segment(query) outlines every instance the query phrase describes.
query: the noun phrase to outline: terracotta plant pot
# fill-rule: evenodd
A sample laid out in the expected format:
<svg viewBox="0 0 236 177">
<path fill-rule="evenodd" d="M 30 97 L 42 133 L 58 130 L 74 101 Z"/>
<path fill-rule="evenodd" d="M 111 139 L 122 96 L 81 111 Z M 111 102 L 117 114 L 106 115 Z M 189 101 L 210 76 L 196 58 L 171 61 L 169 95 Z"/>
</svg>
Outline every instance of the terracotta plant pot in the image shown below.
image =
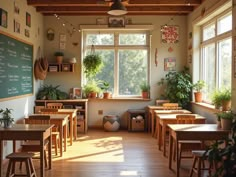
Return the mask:
<svg viewBox="0 0 236 177">
<path fill-rule="evenodd" d="M 106 99 L 110 98 L 110 93 L 108 92 L 104 92 L 103 94 L 103 98 Z"/>
<path fill-rule="evenodd" d="M 232 126 L 232 119 L 227 119 L 221 118 L 221 128 L 224 130 L 230 130 Z"/>
<path fill-rule="evenodd" d="M 149 92 L 144 92 L 143 90 L 142 94 L 142 98 L 146 99 L 149 98 Z"/>
<path fill-rule="evenodd" d="M 96 98 L 97 97 L 97 93 L 95 92 L 90 92 L 89 94 L 89 98 Z"/>
<path fill-rule="evenodd" d="M 60 62 L 61 64 L 63 60 L 63 56 L 56 56 L 56 62 L 60 64 Z"/>
<path fill-rule="evenodd" d="M 195 100 L 195 102 L 202 102 L 202 93 L 200 92 L 194 92 Z"/>
</svg>

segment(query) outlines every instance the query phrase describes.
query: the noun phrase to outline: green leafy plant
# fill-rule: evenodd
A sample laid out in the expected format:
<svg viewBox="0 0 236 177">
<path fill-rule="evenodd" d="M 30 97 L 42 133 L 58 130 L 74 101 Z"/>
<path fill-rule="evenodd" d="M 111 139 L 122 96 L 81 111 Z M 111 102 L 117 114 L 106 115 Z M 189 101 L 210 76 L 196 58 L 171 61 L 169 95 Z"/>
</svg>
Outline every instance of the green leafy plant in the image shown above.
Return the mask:
<svg viewBox="0 0 236 177">
<path fill-rule="evenodd" d="M 108 92 L 109 88 L 110 88 L 110 84 L 108 82 L 104 81 L 103 80 L 101 87 L 100 85 L 101 90 L 105 91 L 103 92 Z"/>
<path fill-rule="evenodd" d="M 93 53 L 88 55 L 83 59 L 83 61 L 84 71 L 86 75 L 87 78 L 90 78 L 94 76 L 99 72 L 100 72 L 103 66 L 103 63 L 100 55 Z"/>
<path fill-rule="evenodd" d="M 46 85 L 41 86 L 41 87 L 38 92 L 36 98 L 42 100 L 57 100 L 57 99 L 59 100 L 68 98 L 68 94 L 67 93 L 62 91 L 58 89 L 59 85 L 55 86 L 44 84 Z"/>
<path fill-rule="evenodd" d="M 202 90 L 206 85 L 205 81 L 201 80 L 199 80 L 194 84 L 193 84 L 192 88 L 198 92 L 202 92 Z"/>
<path fill-rule="evenodd" d="M 219 94 L 220 99 L 226 101 L 230 101 L 231 99 L 231 90 L 229 89 L 224 89 L 220 91 Z"/>
<path fill-rule="evenodd" d="M 231 133 L 228 138 L 222 141 L 217 141 L 211 145 L 207 148 L 206 154 L 208 154 L 208 160 L 211 164 L 215 164 L 217 167 L 215 170 L 214 174 L 211 176 L 216 177 L 235 177 L 236 175 L 236 165 L 235 167 L 236 161 L 236 122 L 234 122 L 231 131 Z"/>
<path fill-rule="evenodd" d="M 215 114 L 221 119 L 234 119 L 235 115 L 232 111 L 222 111 Z"/>
<path fill-rule="evenodd" d="M 215 90 L 212 94 L 211 96 L 211 100 L 213 104 L 214 104 L 216 109 L 219 109 L 222 103 L 221 96 L 220 95 L 220 91 L 219 90 Z"/>
<path fill-rule="evenodd" d="M 5 110 L 3 109 L 0 110 L 0 114 L 2 114 L 2 118 L 0 118 L 1 125 L 2 123 L 4 126 L 4 128 L 6 128 L 10 127 L 13 122 L 14 122 L 14 118 L 12 118 L 11 113 L 12 109 L 10 109 L 6 108 Z"/>
<path fill-rule="evenodd" d="M 64 56 L 64 53 L 60 51 L 58 51 L 54 53 L 54 56 Z"/>
<path fill-rule="evenodd" d="M 94 92 L 99 93 L 101 90 L 99 86 L 98 87 L 98 82 L 94 80 L 89 81 L 85 86 L 84 84 L 83 91 L 86 96 L 87 96 L 92 92 Z"/>
<path fill-rule="evenodd" d="M 140 85 L 140 87 L 141 91 L 145 92 L 149 92 L 150 90 L 150 85 L 146 82 L 142 82 Z"/>
<path fill-rule="evenodd" d="M 159 83 L 158 81 L 158 85 L 166 85 L 165 92 L 165 97 L 172 102 L 177 103 L 181 106 L 185 108 L 189 105 L 190 100 L 190 96 L 192 88 L 191 75 L 187 72 L 190 70 L 186 67 L 184 67 L 184 69 L 182 71 L 178 72 L 170 72 L 164 76 L 166 77 L 164 79 L 163 77 Z"/>
</svg>

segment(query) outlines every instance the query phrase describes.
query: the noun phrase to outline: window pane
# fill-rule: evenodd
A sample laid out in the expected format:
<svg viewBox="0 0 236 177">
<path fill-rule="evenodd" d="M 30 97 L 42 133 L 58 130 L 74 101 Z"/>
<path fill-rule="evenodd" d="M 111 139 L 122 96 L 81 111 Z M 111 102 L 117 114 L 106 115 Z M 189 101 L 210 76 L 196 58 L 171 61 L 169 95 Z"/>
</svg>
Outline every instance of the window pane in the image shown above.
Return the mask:
<svg viewBox="0 0 236 177">
<path fill-rule="evenodd" d="M 232 47 L 232 42 L 231 38 L 227 39 L 226 39 L 220 42 L 219 43 L 219 86 L 222 88 L 231 88 L 231 75 L 232 71 L 231 67 Z"/>
<path fill-rule="evenodd" d="M 120 34 L 119 37 L 119 45 L 146 45 L 146 34 Z"/>
<path fill-rule="evenodd" d="M 114 35 L 112 34 L 87 34 L 86 39 L 86 45 L 114 45 Z"/>
<path fill-rule="evenodd" d="M 218 34 L 222 34 L 223 33 L 231 30 L 232 28 L 232 14 L 225 16 L 222 18 L 218 20 L 218 25 L 217 23 L 218 27 Z"/>
<path fill-rule="evenodd" d="M 203 41 L 207 40 L 211 38 L 215 37 L 215 24 L 211 24 L 203 28 Z"/>
<path fill-rule="evenodd" d="M 141 93 L 140 88 L 139 86 L 142 81 L 147 81 L 147 50 L 120 50 L 118 51 L 119 59 L 119 95 L 140 95 Z"/>
<path fill-rule="evenodd" d="M 108 82 L 110 84 L 110 88 L 107 90 L 113 92 L 114 88 L 114 50 L 96 50 L 96 51 L 102 58 L 103 63 L 104 65 L 101 71 L 96 75 L 96 79 L 99 80 Z"/>
<path fill-rule="evenodd" d="M 216 81 L 215 76 L 216 72 L 215 68 L 216 64 L 215 53 L 215 44 L 209 44 L 203 48 L 203 62 L 205 67 L 204 70 L 205 75 L 204 79 L 207 84 L 206 87 L 206 93 L 203 95 L 205 96 L 204 100 L 210 101 L 211 94 L 209 93 L 213 93 L 214 89 L 215 91 Z"/>
</svg>

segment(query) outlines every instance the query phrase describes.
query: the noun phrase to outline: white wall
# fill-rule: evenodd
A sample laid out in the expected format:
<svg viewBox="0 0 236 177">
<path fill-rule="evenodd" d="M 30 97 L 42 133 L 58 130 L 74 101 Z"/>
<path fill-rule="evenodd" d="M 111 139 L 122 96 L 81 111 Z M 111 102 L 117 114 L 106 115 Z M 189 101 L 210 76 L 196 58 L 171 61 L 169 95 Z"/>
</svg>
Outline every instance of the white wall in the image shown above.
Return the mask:
<svg viewBox="0 0 236 177">
<path fill-rule="evenodd" d="M 37 54 L 37 50 L 39 46 L 43 49 L 43 38 L 44 34 L 43 25 L 43 18 L 41 14 L 37 13 L 33 7 L 28 7 L 27 5 L 27 1 L 25 0 L 15 0 L 16 3 L 20 10 L 20 14 L 15 14 L 14 11 L 14 1 L 5 0 L 1 0 L 0 7 L 1 8 L 8 12 L 8 27 L 6 28 L 0 26 L 0 30 L 13 36 L 24 40 L 28 42 L 33 44 L 34 52 L 33 50 L 34 60 L 35 60 Z M 18 121 L 24 117 L 25 115 L 30 114 L 33 112 L 34 101 L 35 99 L 35 94 L 37 91 L 41 82 L 37 81 L 34 80 L 34 94 L 31 96 L 24 97 L 17 99 L 12 99 L 5 101 L 0 100 L 0 109 L 10 108 L 13 109 L 13 117 L 14 117 L 16 121 Z M 14 29 L 13 22 L 15 18 L 20 24 L 20 34 L 14 32 Z M 31 27 L 26 27 L 26 11 L 31 14 Z M 8 143 L 4 143 L 4 146 L 8 146 L 8 148 L 4 148 L 4 154 L 10 153 L 12 148 L 9 148 L 11 143 L 7 142 Z M 25 36 L 24 31 L 25 29 L 29 29 L 30 33 L 30 38 L 26 37 Z"/>
<path fill-rule="evenodd" d="M 89 126 L 100 126 L 102 122 L 102 118 L 105 114 L 109 114 L 113 113 L 122 117 L 122 125 L 126 126 L 126 113 L 127 109 L 136 108 L 143 108 L 147 105 L 153 105 L 155 101 L 163 92 L 160 87 L 157 86 L 157 82 L 168 73 L 164 69 L 164 58 L 169 57 L 175 57 L 177 62 L 177 70 L 181 70 L 186 63 L 187 55 L 187 35 L 187 16 L 128 16 L 127 14 L 126 18 L 131 18 L 133 24 L 153 24 L 154 30 L 152 31 L 151 52 L 150 64 L 151 82 L 151 102 L 127 101 L 98 101 L 94 100 L 89 102 L 88 123 Z M 71 87 L 81 87 L 81 33 L 77 32 L 70 36 L 67 31 L 67 27 L 62 27 L 62 20 L 58 20 L 53 16 L 45 16 L 44 19 L 45 24 L 44 33 L 50 28 L 54 29 L 55 33 L 55 39 L 52 41 L 47 40 L 45 36 L 44 37 L 45 54 L 51 62 L 56 62 L 53 55 L 55 51 L 59 50 L 59 34 L 66 34 L 66 43 L 65 58 L 69 58 L 75 56 L 77 59 L 76 69 L 74 73 L 49 73 L 47 78 L 45 81 L 46 84 L 59 85 L 61 90 L 68 92 Z M 171 44 L 171 45 L 161 43 L 161 36 L 160 27 L 168 23 L 170 25 L 178 25 L 180 30 L 180 42 L 177 44 Z M 84 25 L 86 24 L 95 25 L 97 18 L 102 18 L 107 21 L 108 16 L 64 16 L 61 17 L 75 26 Z M 155 48 L 158 48 L 158 65 L 156 68 L 154 61 Z M 103 110 L 104 114 L 102 115 L 98 115 L 98 110 Z M 73 46 L 72 42 L 79 42 L 78 46 Z M 173 52 L 167 52 L 170 46 L 173 48 Z M 169 19 L 173 18 L 173 20 Z"/>
</svg>

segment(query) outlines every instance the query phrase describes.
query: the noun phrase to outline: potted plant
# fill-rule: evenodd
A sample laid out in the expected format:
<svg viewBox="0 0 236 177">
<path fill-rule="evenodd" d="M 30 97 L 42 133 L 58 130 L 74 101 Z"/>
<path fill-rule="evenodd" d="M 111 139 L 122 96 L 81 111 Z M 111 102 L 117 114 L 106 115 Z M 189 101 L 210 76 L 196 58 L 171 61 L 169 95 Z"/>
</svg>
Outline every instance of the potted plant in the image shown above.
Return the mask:
<svg viewBox="0 0 236 177">
<path fill-rule="evenodd" d="M 61 62 L 62 64 L 64 53 L 60 51 L 58 51 L 54 53 L 54 55 L 56 58 L 56 62 L 60 64 Z"/>
<path fill-rule="evenodd" d="M 93 53 L 92 54 L 88 54 L 83 60 L 84 71 L 86 75 L 87 78 L 90 78 L 94 76 L 99 72 L 101 71 L 103 64 L 102 60 L 100 55 Z"/>
<path fill-rule="evenodd" d="M 91 98 L 96 98 L 98 93 L 100 92 L 100 89 L 97 82 L 94 80 L 89 81 L 83 88 L 83 91 L 86 97 Z"/>
<path fill-rule="evenodd" d="M 221 128 L 224 130 L 230 130 L 232 125 L 232 123 L 235 117 L 235 114 L 231 111 L 224 111 L 216 113 L 218 117 L 219 120 L 220 118 L 221 124 Z"/>
<path fill-rule="evenodd" d="M 212 103 L 214 104 L 216 109 L 220 109 L 222 102 L 221 104 L 222 100 L 221 102 L 220 91 L 219 90 L 215 90 L 211 96 Z"/>
<path fill-rule="evenodd" d="M 5 110 L 3 109 L 0 110 L 1 115 L 2 113 L 2 118 L 0 118 L 0 123 L 4 125 L 2 126 L 5 128 L 11 128 L 13 121 L 14 123 L 14 118 L 11 117 L 11 113 L 12 109 L 10 109 L 6 108 Z"/>
<path fill-rule="evenodd" d="M 202 102 L 202 90 L 205 86 L 206 85 L 204 81 L 203 80 L 199 80 L 194 84 L 193 84 L 192 88 L 197 92 L 194 92 L 195 100 L 195 102 Z"/>
<path fill-rule="evenodd" d="M 211 145 L 207 148 L 206 154 L 208 154 L 208 160 L 210 164 L 214 164 L 215 168 L 214 174 L 211 174 L 215 177 L 235 177 L 236 175 L 236 165 L 235 167 L 236 161 L 236 157 L 235 159 L 236 151 L 236 126 L 235 121 L 232 127 L 231 132 L 231 133 L 227 139 L 219 141 L 217 141 Z"/>
<path fill-rule="evenodd" d="M 221 101 L 222 109 L 222 111 L 226 111 L 230 110 L 231 106 L 231 90 L 229 89 L 224 89 L 222 90 L 221 90 L 219 94 L 221 96 L 219 96 Z"/>
<path fill-rule="evenodd" d="M 142 82 L 140 85 L 140 88 L 142 92 L 142 98 L 149 98 L 150 89 L 150 85 L 146 82 Z"/>
<path fill-rule="evenodd" d="M 62 91 L 58 89 L 59 85 L 55 86 L 44 84 L 46 85 L 41 86 L 36 96 L 37 99 L 42 100 L 55 100 L 59 99 L 59 100 L 68 98 L 69 97 L 67 93 L 63 92 Z"/>
<path fill-rule="evenodd" d="M 166 84 L 166 87 L 162 89 L 166 90 L 165 91 L 165 96 L 170 102 L 177 103 L 182 107 L 185 108 L 187 108 L 190 102 L 190 96 L 192 88 L 191 75 L 187 72 L 190 70 L 186 67 L 184 67 L 184 69 L 182 71 L 178 72 L 170 72 L 164 76 L 166 77 L 164 79 L 163 77 L 159 83 L 158 81 L 158 85 L 162 85 Z"/>
<path fill-rule="evenodd" d="M 110 84 L 108 82 L 104 81 L 103 83 L 102 81 L 102 86 L 100 87 L 102 91 L 103 89 L 103 98 L 106 99 L 110 98 L 110 92 L 107 90 L 110 88 Z"/>
</svg>

